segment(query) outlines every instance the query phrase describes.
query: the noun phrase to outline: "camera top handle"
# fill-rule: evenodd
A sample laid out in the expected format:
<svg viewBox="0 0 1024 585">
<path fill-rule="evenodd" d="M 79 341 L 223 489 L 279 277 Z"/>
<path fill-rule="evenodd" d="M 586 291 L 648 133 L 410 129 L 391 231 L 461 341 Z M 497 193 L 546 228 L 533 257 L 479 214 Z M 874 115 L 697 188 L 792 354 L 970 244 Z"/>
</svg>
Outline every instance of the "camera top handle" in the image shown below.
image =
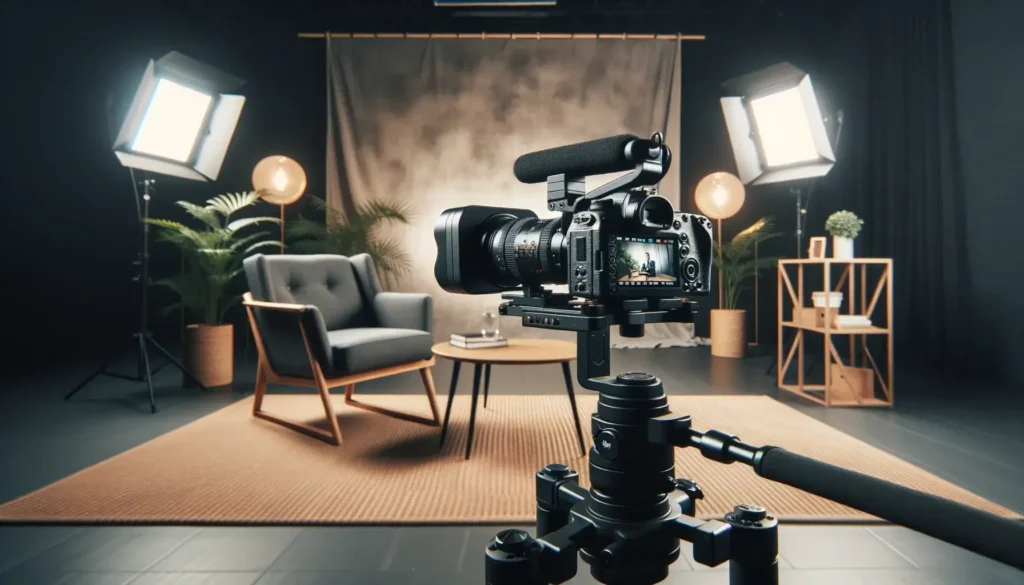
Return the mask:
<svg viewBox="0 0 1024 585">
<path fill-rule="evenodd" d="M 619 158 L 600 170 L 625 170 L 632 166 L 632 171 L 586 194 L 584 171 L 568 172 L 547 176 L 548 210 L 566 213 L 574 212 L 580 200 L 592 201 L 615 193 L 653 186 L 660 182 L 671 166 L 672 152 L 664 143 L 663 133 L 655 132 L 649 140 L 635 137 L 627 142 L 617 154 Z M 543 157 L 548 153 L 554 153 L 552 160 L 560 158 L 555 151 L 577 148 L 587 151 L 586 145 L 603 143 L 614 140 L 621 140 L 621 137 L 612 137 L 607 139 L 563 147 L 526 155 L 519 160 L 531 161 L 527 157 Z M 602 153 L 605 158 L 610 155 Z"/>
</svg>

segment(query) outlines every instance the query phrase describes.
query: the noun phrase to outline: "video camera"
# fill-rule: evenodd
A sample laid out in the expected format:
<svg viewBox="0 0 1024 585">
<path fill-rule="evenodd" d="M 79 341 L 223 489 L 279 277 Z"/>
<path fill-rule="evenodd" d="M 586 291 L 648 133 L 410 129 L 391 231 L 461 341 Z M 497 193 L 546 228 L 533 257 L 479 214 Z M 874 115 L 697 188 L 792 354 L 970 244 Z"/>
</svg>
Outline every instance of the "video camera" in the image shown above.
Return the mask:
<svg viewBox="0 0 1024 585">
<path fill-rule="evenodd" d="M 711 278 L 712 226 L 705 216 L 674 211 L 670 202 L 656 193 L 655 187 L 671 166 L 671 152 L 658 132 L 650 140 L 624 134 L 519 156 L 514 165 L 514 175 L 525 184 L 547 182 L 548 210 L 561 213 L 560 217 L 541 219 L 531 210 L 496 207 L 470 206 L 446 210 L 438 217 L 434 232 L 438 250 L 434 273 L 438 284 L 450 292 L 468 294 L 500 293 L 522 287 L 526 292 L 539 290 L 543 284 L 568 284 L 572 296 L 604 302 L 619 298 L 662 298 L 709 294 Z M 585 176 L 632 170 L 632 171 L 586 194 Z"/>
<path fill-rule="evenodd" d="M 600 393 L 591 426 L 593 445 L 587 456 L 591 488 L 581 486 L 579 473 L 565 464 L 550 464 L 536 473 L 536 534 L 517 529 L 500 531 L 484 548 L 487 585 L 547 585 L 566 582 L 576 575 L 579 556 L 599 583 L 610 585 L 652 585 L 666 579 L 684 541 L 691 546 L 693 560 L 709 567 L 729 562 L 729 582 L 735 585 L 778 585 L 778 520 L 760 505 L 740 504 L 721 519 L 703 520 L 697 516 L 697 501 L 705 496 L 696 481 L 676 477 L 674 448 L 695 448 L 704 457 L 724 464 L 739 463 L 750 466 L 758 476 L 811 493 L 1024 569 L 1024 523 L 773 447 L 750 445 L 723 431 L 694 429 L 690 415 L 672 413 L 662 382 L 651 374 L 633 371 L 611 376 L 609 327 L 616 324 L 624 337 L 641 337 L 647 323 L 692 323 L 696 303 L 680 296 L 708 294 L 711 280 L 712 229 L 706 217 L 678 212 L 653 190 L 670 166 L 671 154 L 658 133 L 649 140 L 623 135 L 522 155 L 514 165 L 515 176 L 524 183 L 548 182 L 548 210 L 561 213 L 560 218 L 540 219 L 530 210 L 474 206 L 445 210 L 434 227 L 438 253 L 434 276 L 446 291 L 467 294 L 497 293 L 522 287 L 522 294 L 505 294 L 498 314 L 522 318 L 523 326 L 576 332 L 577 336 L 577 374 L 581 386 Z M 583 177 L 630 170 L 634 171 L 586 194 Z M 554 294 L 544 284 L 569 284 L 569 294 Z"/>
</svg>

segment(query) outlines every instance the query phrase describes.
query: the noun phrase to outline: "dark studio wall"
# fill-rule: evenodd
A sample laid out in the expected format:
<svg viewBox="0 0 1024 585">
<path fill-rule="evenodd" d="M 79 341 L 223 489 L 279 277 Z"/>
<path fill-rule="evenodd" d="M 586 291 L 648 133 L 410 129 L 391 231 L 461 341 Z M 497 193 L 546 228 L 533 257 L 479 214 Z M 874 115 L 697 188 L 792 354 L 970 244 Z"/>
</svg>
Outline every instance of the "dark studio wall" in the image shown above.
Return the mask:
<svg viewBox="0 0 1024 585">
<path fill-rule="evenodd" d="M 1019 28 L 1024 22 L 1024 3 L 1014 0 L 953 0 L 952 4 L 959 131 L 965 183 L 965 204 L 968 231 L 967 252 L 971 268 L 973 296 L 971 310 L 976 319 L 976 325 L 970 333 L 970 340 L 982 348 L 975 359 L 1000 377 L 1024 383 L 1024 335 L 1020 332 L 1024 318 L 1024 258 L 1020 226 L 1024 213 L 1024 112 L 1019 103 L 1024 91 L 1024 76 L 1020 73 L 1024 60 L 1024 39 Z"/>
<path fill-rule="evenodd" d="M 0 3 L 0 40 L 3 44 L 4 105 L 1 109 L 4 161 L 0 168 L 3 196 L 4 304 L 3 329 L 14 350 L 5 350 L 5 359 L 20 367 L 76 361 L 86 365 L 117 347 L 126 350 L 136 326 L 136 290 L 131 282 L 138 230 L 129 171 L 120 166 L 111 151 L 112 140 L 148 60 L 175 49 L 248 81 L 243 90 L 248 99 L 219 180 L 212 185 L 158 176 L 152 216 L 182 218 L 174 200 L 201 202 L 219 193 L 249 190 L 252 166 L 265 155 L 284 153 L 304 164 L 312 186 L 321 184 L 324 118 L 322 45 L 267 29 L 271 18 L 230 1 L 213 3 L 201 10 L 188 11 L 170 2 L 32 2 L 16 0 Z M 178 255 L 163 246 L 154 245 L 154 276 L 169 275 L 178 267 Z M 154 329 L 170 344 L 177 338 L 178 315 L 160 317 L 159 306 L 154 307 Z M 154 306 L 167 301 L 166 294 L 157 292 Z M 276 209 L 265 205 L 260 213 L 276 215 Z"/>
<path fill-rule="evenodd" d="M 134 2 L 68 3 L 15 1 L 0 3 L 0 41 L 3 45 L 5 87 L 2 126 L 4 163 L 0 168 L 3 197 L 4 307 L 16 307 L 3 317 L 4 331 L 15 347 L 4 356 L 19 367 L 79 357 L 84 366 L 127 339 L 135 324 L 135 297 L 131 279 L 138 232 L 128 174 L 110 153 L 111 138 L 147 60 L 175 49 L 244 78 L 247 102 L 220 180 L 210 185 L 159 177 L 153 215 L 175 215 L 173 200 L 202 201 L 216 193 L 249 190 L 252 165 L 266 154 L 286 153 L 305 165 L 312 193 L 322 195 L 325 115 L 323 43 L 293 38 L 299 27 L 272 10 L 234 0 L 206 3 Z M 971 301 L 962 303 L 977 327 L 970 335 L 985 341 L 983 350 L 962 359 L 987 363 L 989 372 L 1022 379 L 1024 342 L 1014 326 L 1024 309 L 1020 294 L 1024 281 L 1014 227 L 1024 211 L 1021 183 L 1021 111 L 1013 104 L 1022 82 L 1014 67 L 1022 61 L 1021 41 L 1011 25 L 1022 20 L 1022 5 L 1014 0 L 952 0 L 955 20 L 956 103 L 962 152 Z M 846 207 L 873 221 L 863 195 L 874 187 L 861 178 L 870 166 L 863 155 L 873 114 L 866 105 L 875 95 L 864 73 L 872 69 L 872 1 L 860 3 L 859 17 L 836 29 L 831 23 L 800 22 L 793 14 L 710 31 L 705 42 L 684 43 L 682 57 L 682 133 L 675 164 L 679 165 L 683 208 L 693 212 L 693 188 L 708 172 L 736 171 L 718 103 L 721 81 L 786 59 L 810 73 L 827 110 L 845 109 L 847 124 L 834 171 L 816 186 L 808 210 L 808 233 L 822 236 L 825 216 Z M 764 215 L 772 215 L 782 236 L 761 249 L 764 255 L 793 256 L 794 201 L 787 185 L 749 188 L 743 210 L 723 225 L 726 239 Z M 775 343 L 775 274 L 769 271 L 761 278 L 759 328 L 761 343 Z M 865 234 L 865 251 L 888 255 L 901 244 L 888 233 Z M 175 271 L 179 260 L 171 251 L 158 247 L 153 264 L 157 275 Z M 157 317 L 157 332 L 174 340 L 178 318 Z M 703 301 L 697 332 L 704 335 L 714 296 Z M 912 352 L 918 331 L 900 332 Z M 740 299 L 741 308 L 753 309 L 752 292 Z"/>
</svg>

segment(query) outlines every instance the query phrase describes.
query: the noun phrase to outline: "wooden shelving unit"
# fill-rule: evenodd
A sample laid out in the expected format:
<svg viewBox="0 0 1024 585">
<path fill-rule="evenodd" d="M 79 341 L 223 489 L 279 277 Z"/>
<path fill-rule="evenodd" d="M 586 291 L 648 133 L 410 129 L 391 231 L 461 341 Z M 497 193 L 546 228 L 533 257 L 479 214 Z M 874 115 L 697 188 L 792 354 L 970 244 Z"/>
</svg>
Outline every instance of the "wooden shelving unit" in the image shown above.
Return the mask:
<svg viewBox="0 0 1024 585">
<path fill-rule="evenodd" d="M 894 356 L 892 338 L 893 271 L 892 259 L 860 258 L 845 260 L 824 258 L 780 260 L 778 264 L 778 308 L 777 383 L 779 388 L 826 406 L 892 406 L 894 394 L 893 381 Z M 810 295 L 805 295 L 805 270 L 806 266 L 820 267 L 823 274 L 817 290 L 845 293 L 841 308 L 815 308 L 810 305 Z M 824 384 L 808 383 L 805 379 L 805 339 L 807 332 L 823 335 L 823 358 Z M 868 316 L 873 320 L 870 327 L 835 327 L 834 318 L 839 314 Z M 881 368 L 868 346 L 868 338 L 883 336 L 887 355 Z M 842 336 L 849 338 L 849 357 L 844 363 L 834 339 Z M 783 332 L 788 328 L 796 331 L 791 345 L 785 349 Z M 785 383 L 788 371 L 795 364 L 797 384 Z M 832 287 L 834 273 L 839 275 L 838 283 Z M 856 360 L 857 346 L 861 349 L 860 360 Z M 795 272 L 796 286 L 791 277 Z"/>
</svg>

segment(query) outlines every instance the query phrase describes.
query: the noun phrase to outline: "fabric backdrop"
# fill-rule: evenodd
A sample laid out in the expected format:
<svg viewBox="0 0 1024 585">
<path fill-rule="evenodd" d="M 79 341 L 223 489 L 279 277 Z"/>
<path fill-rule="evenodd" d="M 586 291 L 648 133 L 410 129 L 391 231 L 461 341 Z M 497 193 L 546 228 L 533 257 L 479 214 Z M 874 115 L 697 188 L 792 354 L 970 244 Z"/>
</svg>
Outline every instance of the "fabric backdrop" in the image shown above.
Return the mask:
<svg viewBox="0 0 1024 585">
<path fill-rule="evenodd" d="M 478 329 L 483 312 L 496 310 L 500 295 L 467 296 L 448 293 L 438 286 L 432 273 L 437 251 L 433 236 L 435 218 L 446 209 L 475 204 L 527 208 L 547 218 L 545 185 L 523 185 L 513 177 L 512 166 L 519 154 L 626 132 L 644 136 L 660 130 L 678 158 L 679 137 L 679 42 L 661 40 L 329 39 L 328 44 L 327 200 L 330 208 L 343 212 L 370 200 L 400 201 L 412 206 L 412 224 L 389 227 L 387 235 L 400 242 L 412 260 L 413 270 L 389 285 L 392 290 L 424 292 L 433 295 L 435 336 L 444 340 L 452 332 Z M 693 345 L 692 327 L 679 325 L 649 325 L 643 345 Z M 659 186 L 661 194 L 679 206 L 679 179 L 674 167 Z M 511 336 L 523 333 L 515 319 L 502 319 L 501 330 Z M 572 334 L 533 329 L 529 335 L 565 337 Z M 588 179 L 589 190 L 611 179 L 607 176 Z"/>
</svg>

